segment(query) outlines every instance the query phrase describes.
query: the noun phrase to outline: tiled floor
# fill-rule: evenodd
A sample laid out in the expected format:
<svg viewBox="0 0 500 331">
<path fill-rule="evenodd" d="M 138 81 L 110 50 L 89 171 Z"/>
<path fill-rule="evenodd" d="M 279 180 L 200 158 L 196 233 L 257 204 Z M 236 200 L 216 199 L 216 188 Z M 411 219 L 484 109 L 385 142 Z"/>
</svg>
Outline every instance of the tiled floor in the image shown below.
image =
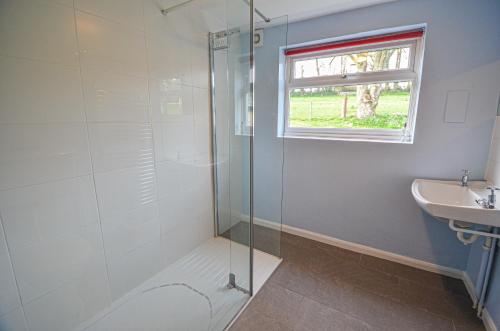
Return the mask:
<svg viewBox="0 0 500 331">
<path fill-rule="evenodd" d="M 484 330 L 482 323 L 475 315 L 470 299 L 461 280 L 452 279 L 387 261 L 359 254 L 295 236 L 283 233 L 281 249 L 284 261 L 242 314 L 231 327 L 230 331 L 251 330 L 267 331 L 272 330 L 337 330 L 341 331 L 356 330 L 426 330 L 469 331 Z"/>
</svg>

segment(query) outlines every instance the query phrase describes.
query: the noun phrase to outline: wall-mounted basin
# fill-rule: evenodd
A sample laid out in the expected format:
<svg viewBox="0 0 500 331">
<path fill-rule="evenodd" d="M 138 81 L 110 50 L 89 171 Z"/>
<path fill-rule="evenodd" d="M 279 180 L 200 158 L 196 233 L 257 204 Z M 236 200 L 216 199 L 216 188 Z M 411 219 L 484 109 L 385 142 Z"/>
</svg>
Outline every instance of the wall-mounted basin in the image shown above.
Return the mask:
<svg viewBox="0 0 500 331">
<path fill-rule="evenodd" d="M 448 220 L 455 220 L 496 227 L 500 227 L 500 210 L 498 205 L 493 209 L 488 209 L 481 206 L 475 201 L 479 199 L 487 198 L 489 192 L 486 188 L 486 182 L 480 181 L 469 182 L 469 186 L 461 186 L 460 182 L 456 181 L 441 181 L 437 180 L 415 179 L 412 184 L 412 193 L 418 205 L 434 217 L 444 218 Z"/>
</svg>

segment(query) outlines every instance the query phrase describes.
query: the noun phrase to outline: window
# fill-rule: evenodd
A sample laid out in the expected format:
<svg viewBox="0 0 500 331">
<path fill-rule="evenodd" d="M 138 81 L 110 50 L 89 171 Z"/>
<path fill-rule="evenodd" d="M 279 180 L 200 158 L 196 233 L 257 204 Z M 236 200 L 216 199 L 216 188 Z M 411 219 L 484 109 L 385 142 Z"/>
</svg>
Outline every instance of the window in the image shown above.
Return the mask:
<svg viewBox="0 0 500 331">
<path fill-rule="evenodd" d="M 354 140 L 362 140 L 411 143 L 413 139 L 422 57 L 422 41 L 424 34 L 423 29 L 413 30 L 353 39 L 346 39 L 306 46 L 290 47 L 284 50 L 285 62 L 284 125 L 281 131 L 284 136 L 291 137 Z"/>
</svg>

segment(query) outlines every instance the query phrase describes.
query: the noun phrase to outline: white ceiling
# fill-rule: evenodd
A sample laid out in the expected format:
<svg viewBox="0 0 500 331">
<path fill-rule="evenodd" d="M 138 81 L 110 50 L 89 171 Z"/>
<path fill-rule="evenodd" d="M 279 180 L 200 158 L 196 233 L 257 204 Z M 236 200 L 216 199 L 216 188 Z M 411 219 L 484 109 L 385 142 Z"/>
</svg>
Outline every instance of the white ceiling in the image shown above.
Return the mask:
<svg viewBox="0 0 500 331">
<path fill-rule="evenodd" d="M 338 12 L 345 11 L 387 2 L 395 1 L 397 0 L 254 0 L 255 7 L 268 17 L 273 18 L 288 15 L 288 22 L 298 21 L 320 16 L 322 16 Z"/>
</svg>

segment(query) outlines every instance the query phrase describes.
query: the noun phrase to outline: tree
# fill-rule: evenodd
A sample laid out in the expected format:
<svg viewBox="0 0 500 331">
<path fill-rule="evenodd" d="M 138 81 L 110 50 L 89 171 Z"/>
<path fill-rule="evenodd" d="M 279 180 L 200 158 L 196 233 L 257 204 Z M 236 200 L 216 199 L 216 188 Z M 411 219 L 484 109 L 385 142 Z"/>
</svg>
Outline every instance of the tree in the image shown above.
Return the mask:
<svg viewBox="0 0 500 331">
<path fill-rule="evenodd" d="M 360 119 L 370 117 L 375 115 L 382 87 L 382 84 L 373 84 L 369 85 L 359 85 L 356 92 L 358 105 L 356 117 Z M 395 51 L 395 49 L 388 49 L 370 53 L 366 52 L 348 55 L 355 64 L 356 64 L 357 72 L 367 72 L 368 68 L 371 71 L 378 71 L 387 68 L 391 57 Z"/>
</svg>

